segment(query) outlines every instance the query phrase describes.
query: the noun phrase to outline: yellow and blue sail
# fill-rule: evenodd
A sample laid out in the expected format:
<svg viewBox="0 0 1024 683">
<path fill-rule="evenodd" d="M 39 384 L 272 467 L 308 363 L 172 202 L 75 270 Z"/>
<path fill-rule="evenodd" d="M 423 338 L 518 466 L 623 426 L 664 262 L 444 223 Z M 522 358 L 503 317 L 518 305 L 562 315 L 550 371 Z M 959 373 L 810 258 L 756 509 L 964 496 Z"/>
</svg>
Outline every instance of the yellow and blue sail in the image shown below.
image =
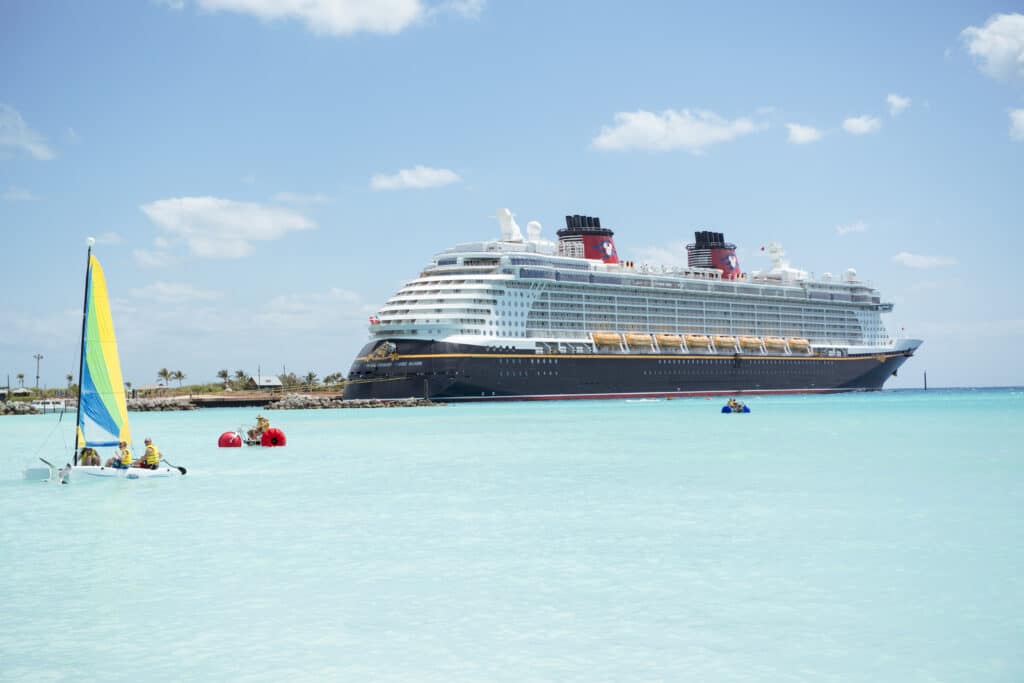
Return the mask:
<svg viewBox="0 0 1024 683">
<path fill-rule="evenodd" d="M 86 291 L 85 318 L 83 328 L 80 393 L 80 406 L 78 422 L 80 433 L 78 444 L 92 447 L 117 446 L 120 441 L 131 442 L 124 386 L 105 278 L 98 260 L 90 254 Z"/>
</svg>

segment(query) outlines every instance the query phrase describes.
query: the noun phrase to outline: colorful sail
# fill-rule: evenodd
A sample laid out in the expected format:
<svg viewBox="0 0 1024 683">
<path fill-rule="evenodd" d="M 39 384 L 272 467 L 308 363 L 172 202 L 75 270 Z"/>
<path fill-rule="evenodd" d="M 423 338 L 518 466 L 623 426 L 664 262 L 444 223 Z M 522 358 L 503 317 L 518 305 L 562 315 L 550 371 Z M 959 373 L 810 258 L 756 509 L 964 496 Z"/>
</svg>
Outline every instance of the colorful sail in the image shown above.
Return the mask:
<svg viewBox="0 0 1024 683">
<path fill-rule="evenodd" d="M 125 394 L 116 340 L 104 274 L 97 259 L 90 254 L 87 281 L 84 330 L 82 345 L 82 374 L 80 384 L 79 428 L 85 445 L 92 447 L 117 446 L 120 440 L 131 442 Z M 79 440 L 80 447 L 84 444 Z"/>
</svg>

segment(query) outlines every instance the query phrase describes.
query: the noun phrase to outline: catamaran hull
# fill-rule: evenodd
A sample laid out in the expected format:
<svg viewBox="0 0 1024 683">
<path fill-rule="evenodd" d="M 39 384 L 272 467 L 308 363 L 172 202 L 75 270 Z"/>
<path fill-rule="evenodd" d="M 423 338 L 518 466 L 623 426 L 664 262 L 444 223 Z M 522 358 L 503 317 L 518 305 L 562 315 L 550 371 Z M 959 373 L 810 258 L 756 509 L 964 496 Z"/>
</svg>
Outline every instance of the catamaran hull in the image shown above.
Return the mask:
<svg viewBox="0 0 1024 683">
<path fill-rule="evenodd" d="M 156 469 L 138 468 L 119 469 L 100 466 L 75 466 L 70 469 L 70 477 L 71 481 L 96 478 L 115 479 L 126 479 L 130 480 L 150 478 L 164 478 L 174 476 L 181 476 L 178 470 L 165 467 Z"/>
<path fill-rule="evenodd" d="M 354 362 L 345 385 L 344 399 L 397 399 L 413 397 L 452 401 L 624 398 L 746 393 L 819 393 L 878 390 L 914 352 L 910 350 L 838 357 L 807 355 L 770 356 L 694 354 L 539 354 L 444 343 L 391 340 L 396 350 L 388 357 L 373 356 L 380 341 L 368 343 Z"/>
</svg>

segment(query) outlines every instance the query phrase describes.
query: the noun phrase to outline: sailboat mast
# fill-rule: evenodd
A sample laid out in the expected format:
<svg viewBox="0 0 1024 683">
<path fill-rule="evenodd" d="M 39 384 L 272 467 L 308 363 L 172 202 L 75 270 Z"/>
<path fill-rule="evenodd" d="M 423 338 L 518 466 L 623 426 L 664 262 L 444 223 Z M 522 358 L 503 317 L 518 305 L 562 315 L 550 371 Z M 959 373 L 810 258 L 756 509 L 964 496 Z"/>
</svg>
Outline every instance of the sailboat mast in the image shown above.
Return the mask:
<svg viewBox="0 0 1024 683">
<path fill-rule="evenodd" d="M 84 359 L 84 345 L 86 332 L 87 318 L 87 309 L 88 303 L 91 260 L 91 249 L 94 242 L 92 238 L 89 238 L 88 243 L 85 282 L 83 300 L 82 327 L 80 341 L 80 364 L 78 376 L 78 395 L 75 428 L 75 445 L 73 458 L 73 462 L 76 467 L 78 463 L 79 445 L 79 439 L 82 404 L 82 375 Z"/>
</svg>

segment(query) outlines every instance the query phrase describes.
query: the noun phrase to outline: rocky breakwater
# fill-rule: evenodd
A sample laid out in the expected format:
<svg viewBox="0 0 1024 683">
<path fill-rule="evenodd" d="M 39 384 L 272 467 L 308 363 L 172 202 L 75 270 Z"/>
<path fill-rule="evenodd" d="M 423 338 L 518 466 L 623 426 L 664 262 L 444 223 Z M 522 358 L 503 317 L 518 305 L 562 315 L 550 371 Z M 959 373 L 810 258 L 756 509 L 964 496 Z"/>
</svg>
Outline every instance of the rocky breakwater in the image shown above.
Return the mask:
<svg viewBox="0 0 1024 683">
<path fill-rule="evenodd" d="M 0 403 L 0 415 L 15 415 L 38 414 L 42 412 L 30 403 L 19 401 L 6 401 Z"/>
<path fill-rule="evenodd" d="M 127 407 L 129 411 L 144 412 L 194 410 L 195 406 L 189 401 L 187 397 L 176 397 L 172 398 L 132 398 L 127 400 Z"/>
<path fill-rule="evenodd" d="M 352 408 L 403 407 L 413 407 L 445 405 L 428 400 L 412 398 L 408 399 L 373 400 L 350 400 L 346 401 L 338 397 L 318 396 L 314 394 L 288 394 L 281 399 L 267 405 L 267 409 L 319 409 Z"/>
</svg>

